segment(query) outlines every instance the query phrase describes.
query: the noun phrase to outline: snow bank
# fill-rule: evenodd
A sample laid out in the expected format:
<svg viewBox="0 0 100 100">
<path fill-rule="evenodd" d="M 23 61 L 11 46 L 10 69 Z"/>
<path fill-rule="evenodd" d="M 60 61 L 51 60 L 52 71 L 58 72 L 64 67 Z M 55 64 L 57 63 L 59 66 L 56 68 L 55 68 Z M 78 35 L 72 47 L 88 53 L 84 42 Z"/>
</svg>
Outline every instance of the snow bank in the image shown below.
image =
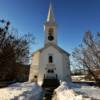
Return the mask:
<svg viewBox="0 0 100 100">
<path fill-rule="evenodd" d="M 70 88 L 75 86 L 73 84 L 65 83 L 67 82 L 62 82 L 60 86 L 56 89 L 55 88 L 55 93 L 53 99 L 54 100 L 68 100 L 66 99 L 71 100 L 83 100 L 82 97 L 83 99 L 82 95 L 77 95 L 73 89 Z"/>
<path fill-rule="evenodd" d="M 79 85 L 81 84 L 72 83 L 62 82 L 60 86 L 56 89 L 55 88 L 54 95 L 54 96 L 52 100 L 87 100 L 98 99 L 99 100 L 100 98 L 100 88 L 95 87 L 86 85 L 87 84 L 83 84 Z"/>
<path fill-rule="evenodd" d="M 82 94 L 86 95 L 94 99 L 100 100 L 100 88 L 91 86 L 81 86 L 83 87 L 74 89 L 75 91 L 80 93 L 81 94 Z"/>
<path fill-rule="evenodd" d="M 36 84 L 34 83 L 30 83 L 26 82 L 24 83 L 19 83 L 13 84 L 8 87 L 0 89 L 0 100 L 12 100 L 10 99 L 15 100 L 40 100 L 42 97 L 42 88 Z"/>
</svg>

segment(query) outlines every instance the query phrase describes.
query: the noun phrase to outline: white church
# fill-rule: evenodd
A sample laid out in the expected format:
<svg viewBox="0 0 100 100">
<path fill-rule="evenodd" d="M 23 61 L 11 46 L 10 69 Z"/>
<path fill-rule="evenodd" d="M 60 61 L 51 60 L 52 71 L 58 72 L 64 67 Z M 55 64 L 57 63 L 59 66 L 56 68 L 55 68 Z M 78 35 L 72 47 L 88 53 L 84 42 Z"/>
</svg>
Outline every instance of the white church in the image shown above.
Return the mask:
<svg viewBox="0 0 100 100">
<path fill-rule="evenodd" d="M 44 79 L 57 79 L 63 81 L 69 81 L 67 82 L 71 81 L 70 68 L 70 62 L 69 58 L 70 54 L 62 49 L 62 48 L 59 47 L 57 43 L 57 31 L 56 33 L 57 26 L 54 15 L 52 8 L 52 6 L 50 5 L 48 13 L 47 19 L 44 25 L 44 29 L 45 37 L 44 47 L 38 50 L 32 54 L 32 62 L 30 68 L 29 81 L 31 82 L 35 80 L 33 79 L 37 78 L 38 81 L 42 81 Z"/>
</svg>

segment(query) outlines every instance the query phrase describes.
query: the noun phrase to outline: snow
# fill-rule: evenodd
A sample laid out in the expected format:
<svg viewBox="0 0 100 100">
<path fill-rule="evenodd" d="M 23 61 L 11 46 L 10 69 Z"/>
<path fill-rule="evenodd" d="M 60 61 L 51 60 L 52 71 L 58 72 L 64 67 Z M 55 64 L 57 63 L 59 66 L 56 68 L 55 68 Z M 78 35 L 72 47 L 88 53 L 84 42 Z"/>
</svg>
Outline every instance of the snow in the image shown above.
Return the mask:
<svg viewBox="0 0 100 100">
<path fill-rule="evenodd" d="M 62 82 L 60 86 L 56 89 L 54 91 L 54 95 L 53 100 L 86 100 L 99 99 L 100 100 L 100 88 L 92 86 L 88 86 L 87 84 L 83 84 L 79 85 L 81 84 L 72 83 Z"/>
<path fill-rule="evenodd" d="M 58 88 L 54 90 L 54 95 L 52 99 L 53 100 L 91 100 L 95 99 L 96 100 L 100 100 L 100 88 L 94 86 L 90 86 L 86 84 L 81 84 L 71 83 L 65 82 L 61 82 L 61 84 Z M 16 83 L 9 86 L 5 88 L 1 88 L 0 91 L 0 100 L 42 100 L 43 92 L 42 88 L 40 86 L 35 83 L 30 83 L 26 82 L 24 83 Z"/>
<path fill-rule="evenodd" d="M 75 91 L 80 92 L 82 94 L 84 94 L 90 97 L 95 99 L 99 99 L 100 100 L 100 88 L 91 86 L 85 86 L 78 89 L 75 89 Z"/>
<path fill-rule="evenodd" d="M 0 91 L 0 100 L 40 100 L 42 97 L 42 88 L 38 85 L 35 83 L 30 83 L 26 82 L 24 83 L 16 83 L 9 86 L 5 88 L 1 88 Z"/>
</svg>

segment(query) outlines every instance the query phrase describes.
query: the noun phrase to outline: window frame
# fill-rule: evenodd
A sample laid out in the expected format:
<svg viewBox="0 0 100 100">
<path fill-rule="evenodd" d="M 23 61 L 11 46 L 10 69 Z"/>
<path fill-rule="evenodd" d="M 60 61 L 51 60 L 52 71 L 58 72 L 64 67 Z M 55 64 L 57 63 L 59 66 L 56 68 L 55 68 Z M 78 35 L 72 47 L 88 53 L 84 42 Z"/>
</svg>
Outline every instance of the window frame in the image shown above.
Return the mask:
<svg viewBox="0 0 100 100">
<path fill-rule="evenodd" d="M 53 54 L 49 54 L 48 57 L 48 63 L 53 63 L 54 61 Z"/>
</svg>

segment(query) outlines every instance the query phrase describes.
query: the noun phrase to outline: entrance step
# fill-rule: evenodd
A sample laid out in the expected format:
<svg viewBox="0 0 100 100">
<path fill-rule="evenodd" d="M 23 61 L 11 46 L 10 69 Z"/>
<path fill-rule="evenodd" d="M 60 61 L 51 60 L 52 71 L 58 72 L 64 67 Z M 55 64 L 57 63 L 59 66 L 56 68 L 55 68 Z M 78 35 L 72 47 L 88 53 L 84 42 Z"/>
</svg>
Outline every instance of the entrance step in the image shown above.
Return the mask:
<svg viewBox="0 0 100 100">
<path fill-rule="evenodd" d="M 42 87 L 43 87 L 44 91 L 44 99 L 42 100 L 51 100 L 51 97 L 52 99 L 54 89 L 56 89 L 60 84 L 58 79 L 44 79 Z"/>
<path fill-rule="evenodd" d="M 55 88 L 59 86 L 60 84 L 58 79 L 44 79 L 42 87 L 55 87 Z"/>
</svg>

